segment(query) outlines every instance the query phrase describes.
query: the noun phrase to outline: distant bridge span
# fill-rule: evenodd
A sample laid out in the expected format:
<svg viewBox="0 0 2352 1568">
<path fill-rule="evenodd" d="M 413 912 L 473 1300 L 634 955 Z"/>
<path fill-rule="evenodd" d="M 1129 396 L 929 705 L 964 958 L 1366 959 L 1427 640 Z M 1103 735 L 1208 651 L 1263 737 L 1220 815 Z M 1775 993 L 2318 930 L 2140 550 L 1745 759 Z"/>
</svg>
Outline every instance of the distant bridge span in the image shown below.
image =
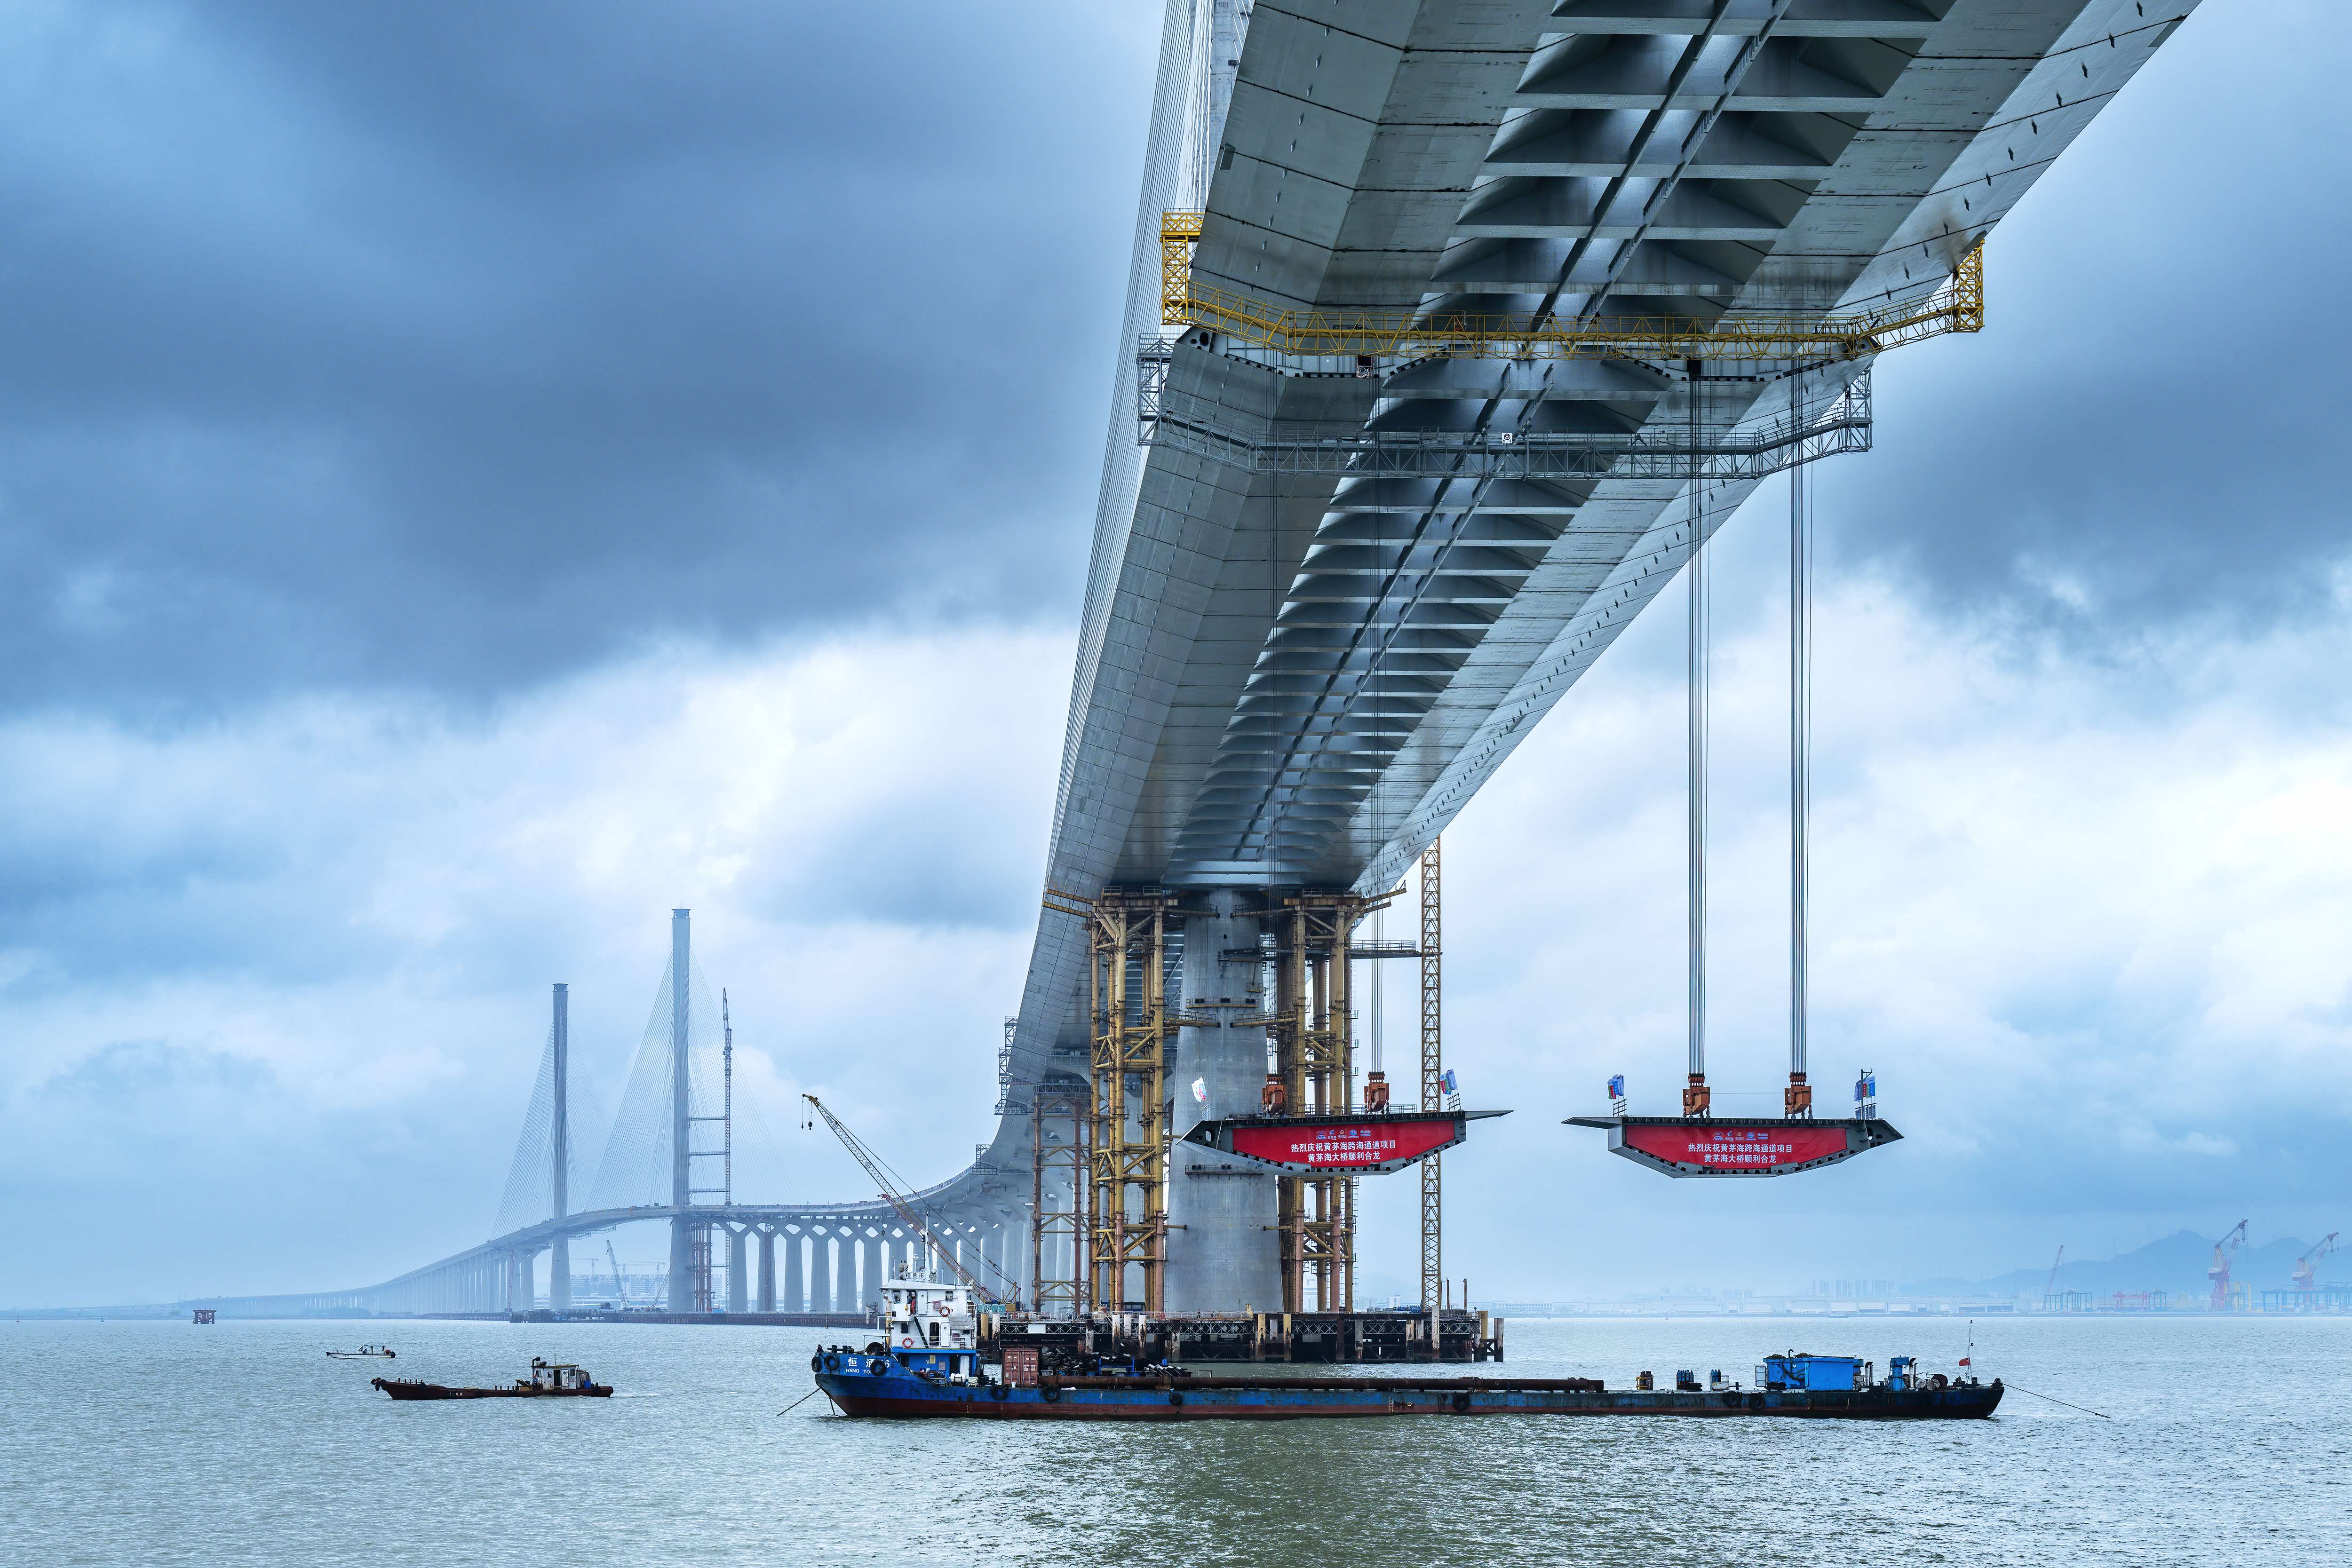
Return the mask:
<svg viewBox="0 0 2352 1568">
<path fill-rule="evenodd" d="M 921 1245 L 893 1210 L 877 1199 L 861 1203 L 819 1204 L 649 1205 L 583 1212 L 526 1227 L 382 1283 L 352 1290 L 262 1296 L 199 1298 L 175 1304 L 237 1316 L 294 1316 L 358 1311 L 382 1314 L 492 1313 L 527 1311 L 539 1304 L 534 1269 L 558 1240 L 589 1237 L 624 1225 L 681 1219 L 713 1227 L 730 1238 L 729 1297 L 720 1304 L 730 1312 L 860 1312 L 873 1306 L 875 1285 Z M 940 1203 L 947 1183 L 915 1197 L 925 1207 L 927 1223 L 973 1272 L 986 1279 L 1017 1275 L 1026 1263 L 1007 1254 L 1021 1239 L 998 1214 L 958 1213 Z"/>
</svg>

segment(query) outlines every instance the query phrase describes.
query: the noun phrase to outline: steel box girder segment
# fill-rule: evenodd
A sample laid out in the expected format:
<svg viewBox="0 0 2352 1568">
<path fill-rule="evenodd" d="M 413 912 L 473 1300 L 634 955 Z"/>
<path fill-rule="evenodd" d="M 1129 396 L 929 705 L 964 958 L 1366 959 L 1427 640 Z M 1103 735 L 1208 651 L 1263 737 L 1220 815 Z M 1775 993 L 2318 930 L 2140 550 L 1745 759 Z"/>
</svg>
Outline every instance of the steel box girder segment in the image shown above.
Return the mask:
<svg viewBox="0 0 2352 1568">
<path fill-rule="evenodd" d="M 1778 1176 L 1820 1168 L 1901 1139 L 1901 1133 L 1881 1119 L 1625 1117 L 1567 1117 L 1562 1124 L 1607 1130 L 1610 1152 L 1675 1177 Z"/>
<path fill-rule="evenodd" d="M 1457 1113 L 1240 1117 L 1202 1122 L 1182 1140 L 1213 1149 L 1223 1155 L 1288 1176 L 1351 1176 L 1391 1173 L 1419 1163 L 1465 1141 L 1468 1121 L 1508 1114 L 1507 1111 L 1472 1111 Z M 1370 1132 L 1374 1141 L 1393 1135 L 1401 1151 L 1349 1164 L 1313 1163 L 1283 1159 L 1250 1152 L 1250 1146 L 1265 1143 L 1247 1134 L 1263 1132 L 1283 1137 L 1324 1129 Z"/>
</svg>

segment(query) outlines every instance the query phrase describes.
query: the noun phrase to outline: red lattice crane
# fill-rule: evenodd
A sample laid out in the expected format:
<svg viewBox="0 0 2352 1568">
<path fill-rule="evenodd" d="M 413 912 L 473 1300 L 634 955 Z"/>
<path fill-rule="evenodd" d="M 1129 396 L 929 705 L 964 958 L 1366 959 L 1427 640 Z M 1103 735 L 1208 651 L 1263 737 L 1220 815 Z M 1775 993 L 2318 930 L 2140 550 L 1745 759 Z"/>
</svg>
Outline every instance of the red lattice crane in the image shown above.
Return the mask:
<svg viewBox="0 0 2352 1568">
<path fill-rule="evenodd" d="M 2315 1291 L 2315 1271 L 2317 1263 L 2336 1249 L 2339 1232 L 2331 1232 L 2296 1261 L 2292 1270 L 2292 1289 L 2300 1295 L 2308 1297 Z"/>
<path fill-rule="evenodd" d="M 2231 1259 L 2244 1243 L 2248 1221 L 2242 1219 L 2216 1243 L 2212 1261 L 2209 1268 L 2209 1280 L 2211 1284 L 2210 1310 L 2220 1312 L 2228 1310 L 2231 1278 Z"/>
</svg>

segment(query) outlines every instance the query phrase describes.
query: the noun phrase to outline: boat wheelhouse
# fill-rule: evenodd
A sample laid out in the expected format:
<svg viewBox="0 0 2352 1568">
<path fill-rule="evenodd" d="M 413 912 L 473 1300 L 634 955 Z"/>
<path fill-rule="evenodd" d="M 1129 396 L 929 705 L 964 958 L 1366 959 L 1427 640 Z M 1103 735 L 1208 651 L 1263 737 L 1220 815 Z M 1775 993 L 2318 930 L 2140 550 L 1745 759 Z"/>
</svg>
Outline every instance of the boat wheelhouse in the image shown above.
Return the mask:
<svg viewBox="0 0 2352 1568">
<path fill-rule="evenodd" d="M 941 1283 L 934 1273 L 908 1262 L 882 1284 L 882 1347 L 902 1365 L 919 1374 L 926 1371 L 956 1383 L 977 1382 L 981 1372 L 976 1303 L 969 1285 Z"/>
<path fill-rule="evenodd" d="M 585 1368 L 574 1364 L 553 1364 L 534 1356 L 531 1363 L 531 1374 L 528 1385 L 530 1389 L 552 1392 L 583 1392 L 596 1386 L 591 1375 Z"/>
</svg>

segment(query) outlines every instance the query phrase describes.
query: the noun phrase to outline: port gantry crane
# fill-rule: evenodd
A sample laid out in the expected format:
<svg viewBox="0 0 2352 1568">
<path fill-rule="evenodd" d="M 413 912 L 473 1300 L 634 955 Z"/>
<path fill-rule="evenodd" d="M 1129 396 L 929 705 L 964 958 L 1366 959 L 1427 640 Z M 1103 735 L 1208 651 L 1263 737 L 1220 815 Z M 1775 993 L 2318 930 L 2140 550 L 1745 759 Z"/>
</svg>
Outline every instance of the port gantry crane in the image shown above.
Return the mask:
<svg viewBox="0 0 2352 1568">
<path fill-rule="evenodd" d="M 1001 1305 L 1017 1305 L 1017 1292 L 1002 1292 L 985 1284 L 961 1264 L 950 1246 L 935 1234 L 884 1168 L 880 1161 L 814 1094 L 803 1095 L 877 1186 L 879 1194 L 911 1230 L 921 1236 L 934 1255 L 981 1299 Z M 982 1259 L 982 1266 L 1002 1274 Z"/>
<path fill-rule="evenodd" d="M 2296 1261 L 2292 1270 L 2292 1289 L 2299 1295 L 2308 1300 L 2315 1291 L 2315 1272 L 2317 1264 L 2336 1248 L 2339 1232 L 2330 1232 Z"/>
<path fill-rule="evenodd" d="M 2216 1312 L 2228 1310 L 2231 1283 L 2231 1259 L 2244 1244 L 2248 1221 L 2243 1218 L 2216 1243 L 2212 1262 L 2209 1267 L 2209 1279 L 2212 1284 L 2209 1308 Z"/>
</svg>

